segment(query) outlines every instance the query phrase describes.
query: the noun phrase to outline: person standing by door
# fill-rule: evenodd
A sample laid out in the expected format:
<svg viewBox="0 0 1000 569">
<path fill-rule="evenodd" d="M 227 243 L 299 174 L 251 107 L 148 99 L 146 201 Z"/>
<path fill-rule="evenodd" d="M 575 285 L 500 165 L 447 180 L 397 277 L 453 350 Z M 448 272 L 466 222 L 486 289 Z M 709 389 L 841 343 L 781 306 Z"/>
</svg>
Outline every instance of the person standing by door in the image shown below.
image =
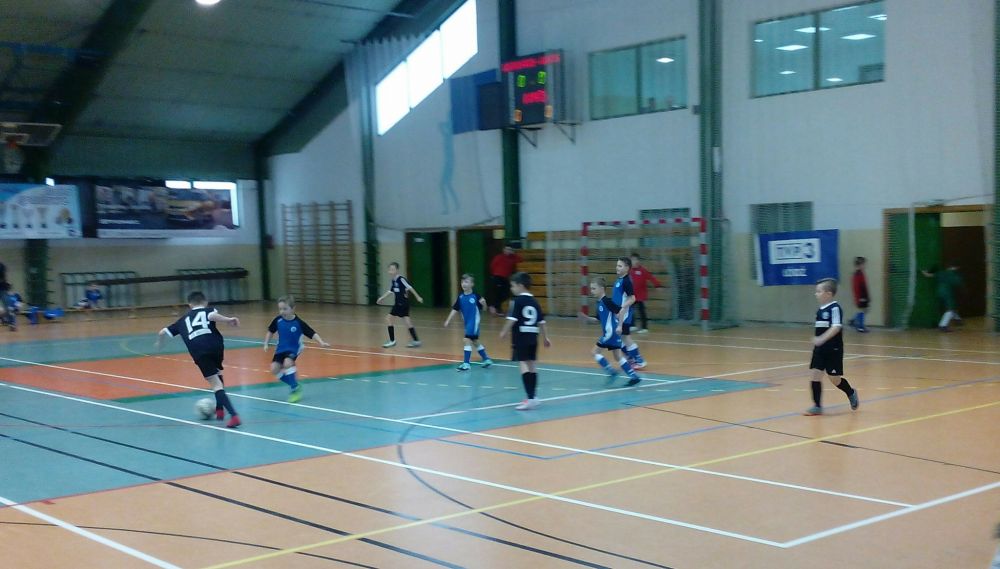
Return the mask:
<svg viewBox="0 0 1000 569">
<path fill-rule="evenodd" d="M 490 262 L 490 272 L 492 277 L 494 292 L 494 299 L 492 304 L 489 309 L 492 314 L 500 316 L 505 315 L 501 304 L 507 299 L 510 285 L 509 280 L 512 275 L 517 271 L 517 264 L 522 261 L 522 258 L 516 254 L 512 246 L 506 245 L 501 253 L 497 254 Z"/>
</svg>

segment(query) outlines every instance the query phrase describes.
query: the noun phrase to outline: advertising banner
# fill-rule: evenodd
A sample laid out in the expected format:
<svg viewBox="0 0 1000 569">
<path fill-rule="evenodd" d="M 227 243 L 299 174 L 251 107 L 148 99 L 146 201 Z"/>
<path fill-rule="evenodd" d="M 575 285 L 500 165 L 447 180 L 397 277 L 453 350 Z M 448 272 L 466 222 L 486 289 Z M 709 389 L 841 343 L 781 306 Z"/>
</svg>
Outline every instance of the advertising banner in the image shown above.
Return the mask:
<svg viewBox="0 0 1000 569">
<path fill-rule="evenodd" d="M 82 237 L 80 214 L 79 192 L 77 187 L 72 185 L 60 185 L 54 186 L 18 183 L 0 183 L 0 239 L 62 239 Z"/>
<path fill-rule="evenodd" d="M 105 183 L 97 182 L 94 188 L 97 205 L 97 236 L 108 238 L 157 238 L 219 235 L 220 231 L 232 230 L 239 226 L 236 188 L 221 189 L 170 188 L 160 185 L 148 185 L 140 183 Z"/>
<path fill-rule="evenodd" d="M 757 235 L 758 281 L 761 286 L 790 285 L 810 285 L 823 278 L 839 278 L 838 251 L 839 230 L 821 230 L 815 231 L 788 232 Z"/>
</svg>

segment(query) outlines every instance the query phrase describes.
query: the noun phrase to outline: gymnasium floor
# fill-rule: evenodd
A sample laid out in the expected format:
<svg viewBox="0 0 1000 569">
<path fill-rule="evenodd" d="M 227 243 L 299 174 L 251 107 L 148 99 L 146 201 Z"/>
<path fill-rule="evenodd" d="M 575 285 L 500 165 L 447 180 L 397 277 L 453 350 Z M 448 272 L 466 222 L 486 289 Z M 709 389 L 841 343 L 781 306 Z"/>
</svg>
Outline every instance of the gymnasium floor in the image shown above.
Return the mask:
<svg viewBox="0 0 1000 569">
<path fill-rule="evenodd" d="M 310 347 L 298 363 L 306 393 L 300 404 L 286 404 L 287 387 L 272 379 L 260 341 L 274 312 L 268 304 L 232 308 L 243 321 L 240 329 L 227 328 L 226 383 L 245 425 L 233 431 L 197 418 L 193 406 L 206 387 L 177 338 L 161 353 L 151 353 L 155 334 L 171 317 L 45 323 L 0 335 L 0 566 L 21 569 L 165 567 L 200 568 L 439 567 L 904 568 L 986 568 L 998 543 L 991 537 L 1000 517 L 1000 343 L 981 320 L 945 336 L 934 331 L 847 333 L 846 375 L 859 390 L 862 407 L 851 413 L 844 395 L 828 384 L 823 396 L 828 415 L 806 418 L 810 327 L 752 325 L 707 333 L 690 326 L 656 326 L 650 335 L 636 336 L 650 365 L 637 388 L 610 387 L 589 354 L 596 330 L 575 320 L 549 320 L 554 346 L 541 354 L 539 410 L 513 411 L 523 396 L 518 372 L 498 334 L 502 319 L 488 318 L 483 339 L 498 365 L 459 373 L 453 369 L 461 353 L 461 325 L 441 328 L 446 310 L 414 310 L 423 348 L 383 350 L 385 308 L 299 306 L 302 315 L 333 347 Z"/>
</svg>

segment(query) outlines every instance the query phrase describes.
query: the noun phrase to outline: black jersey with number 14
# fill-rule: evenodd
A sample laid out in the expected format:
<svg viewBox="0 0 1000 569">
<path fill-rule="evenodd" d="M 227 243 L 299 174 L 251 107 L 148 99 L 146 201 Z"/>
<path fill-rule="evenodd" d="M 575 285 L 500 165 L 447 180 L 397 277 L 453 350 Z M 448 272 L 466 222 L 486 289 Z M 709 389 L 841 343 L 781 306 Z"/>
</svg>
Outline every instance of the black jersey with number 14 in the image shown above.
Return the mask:
<svg viewBox="0 0 1000 569">
<path fill-rule="evenodd" d="M 222 349 L 223 345 L 223 336 L 218 330 L 215 322 L 209 320 L 209 315 L 218 311 L 214 308 L 204 307 L 191 309 L 188 313 L 166 328 L 167 332 L 172 336 L 180 335 L 191 354 L 210 352 Z"/>
</svg>

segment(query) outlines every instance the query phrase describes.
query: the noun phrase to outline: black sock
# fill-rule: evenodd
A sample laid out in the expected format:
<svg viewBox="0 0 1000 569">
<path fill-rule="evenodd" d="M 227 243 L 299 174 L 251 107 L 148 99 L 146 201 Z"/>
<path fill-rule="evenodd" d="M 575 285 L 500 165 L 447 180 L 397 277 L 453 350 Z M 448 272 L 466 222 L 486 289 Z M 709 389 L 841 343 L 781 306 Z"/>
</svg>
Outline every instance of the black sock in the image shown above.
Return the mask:
<svg viewBox="0 0 1000 569">
<path fill-rule="evenodd" d="M 528 399 L 535 399 L 537 384 L 537 373 L 527 372 L 522 373 L 522 380 L 525 390 Z"/>
<path fill-rule="evenodd" d="M 220 410 L 224 408 L 217 394 L 219 392 L 215 392 L 216 394 L 216 411 Z M 222 383 L 224 385 L 223 377 L 220 373 L 218 376 L 221 384 Z"/>
<path fill-rule="evenodd" d="M 841 377 L 841 382 L 836 386 L 842 391 L 849 397 L 853 395 L 855 391 L 846 378 Z"/>
<path fill-rule="evenodd" d="M 389 325 L 391 326 L 388 326 L 388 331 L 389 341 L 394 343 L 395 339 L 394 326 Z"/>
<path fill-rule="evenodd" d="M 409 332 L 411 336 L 414 341 L 419 341 L 414 327 L 409 327 Z"/>
<path fill-rule="evenodd" d="M 811 381 L 811 386 L 812 396 L 814 403 L 816 407 L 821 407 L 822 382 L 818 381 Z"/>
<path fill-rule="evenodd" d="M 223 407 L 229 412 L 231 416 L 235 416 L 237 414 L 228 397 L 224 389 L 219 390 L 214 392 L 215 398 L 216 398 L 217 408 Z"/>
</svg>

